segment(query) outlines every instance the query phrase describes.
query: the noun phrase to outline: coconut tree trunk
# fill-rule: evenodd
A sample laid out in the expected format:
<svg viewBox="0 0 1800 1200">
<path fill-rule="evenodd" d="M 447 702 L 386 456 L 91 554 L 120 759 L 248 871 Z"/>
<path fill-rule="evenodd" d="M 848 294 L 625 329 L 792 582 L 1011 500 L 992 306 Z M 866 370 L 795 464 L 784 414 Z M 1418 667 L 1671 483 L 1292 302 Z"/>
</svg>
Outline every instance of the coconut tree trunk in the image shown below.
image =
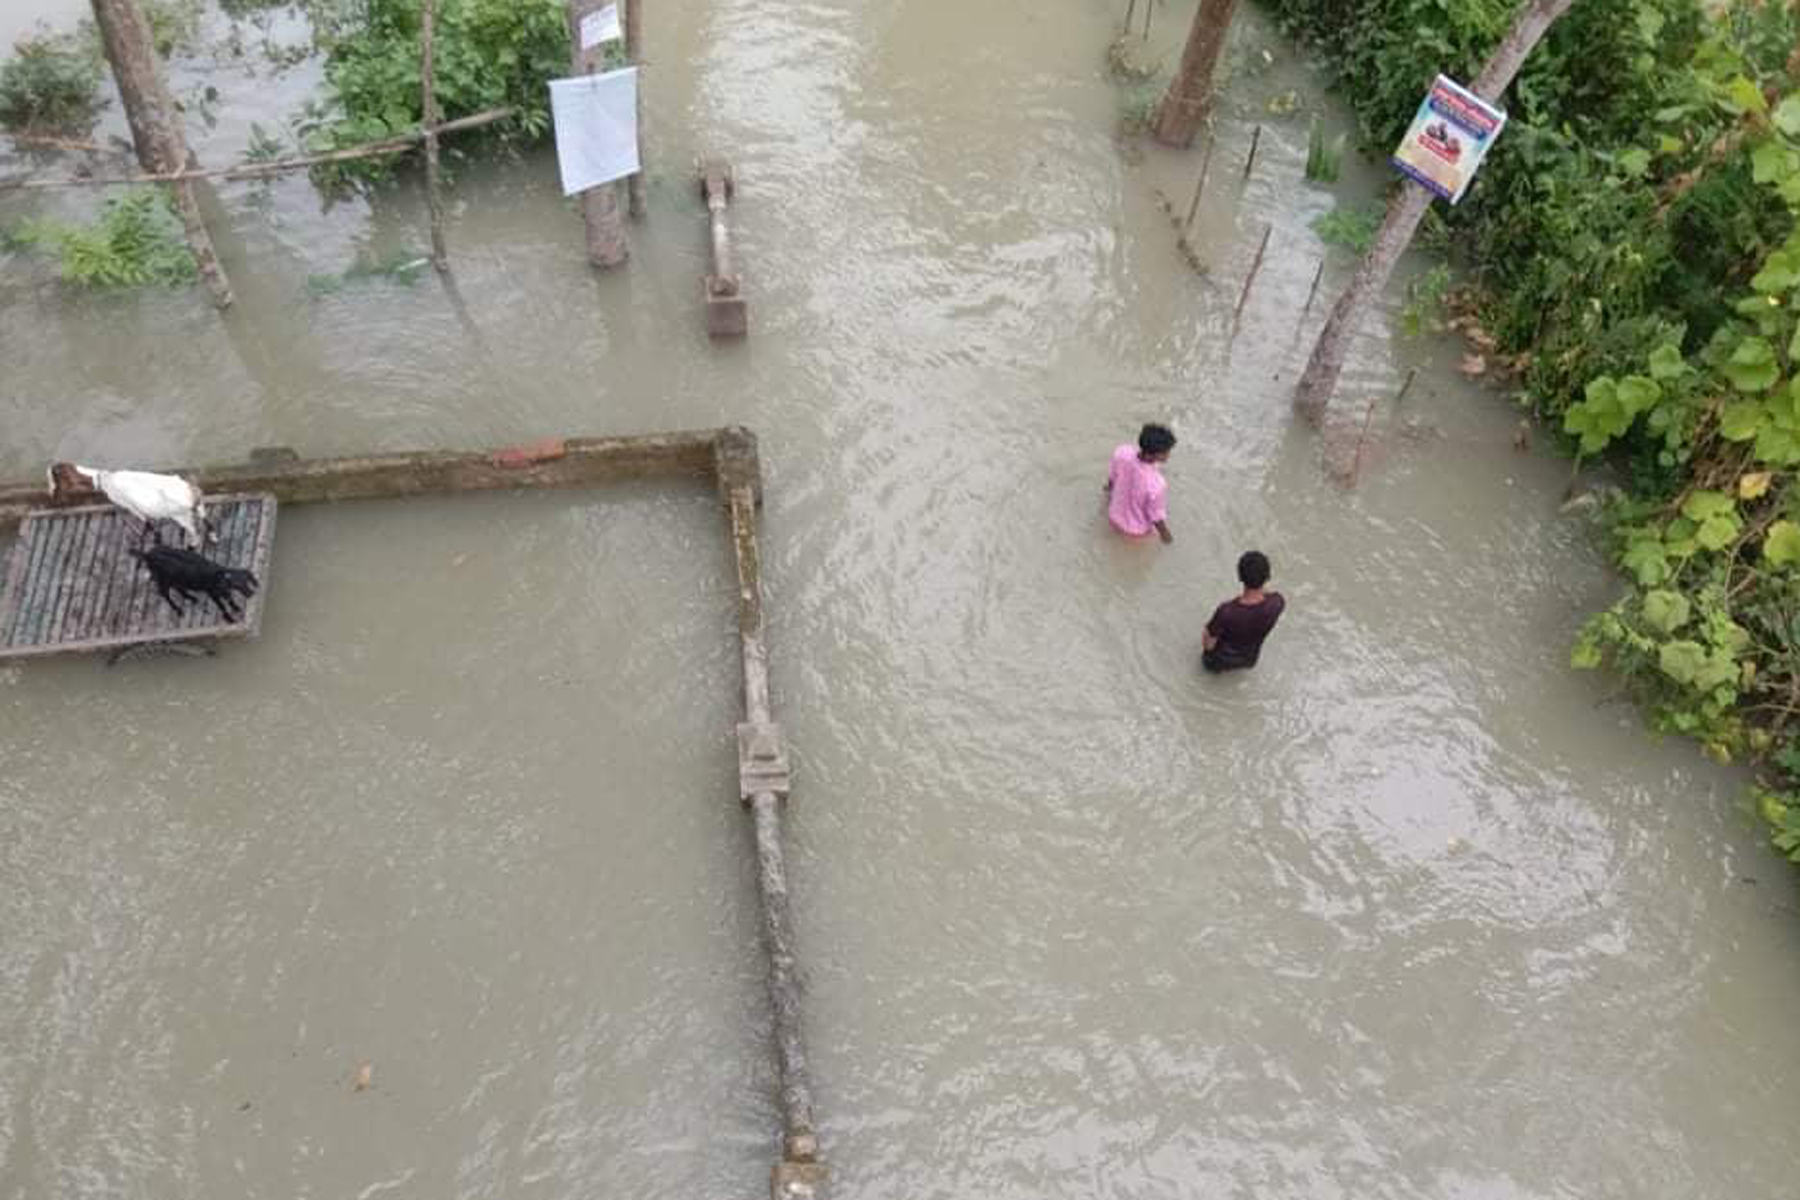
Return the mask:
<svg viewBox="0 0 1800 1200">
<path fill-rule="evenodd" d="M 190 156 L 173 102 L 167 91 L 148 22 L 138 0 L 90 0 L 95 20 L 121 96 L 139 163 L 150 174 L 171 174 L 188 168 Z M 176 209 L 200 273 L 220 308 L 228 306 L 233 298 L 229 282 L 219 262 L 189 180 L 169 184 Z"/>
<path fill-rule="evenodd" d="M 1296 389 L 1294 403 L 1297 411 L 1315 426 L 1322 421 L 1341 372 L 1355 328 L 1366 310 L 1378 297 L 1434 195 L 1431 191 L 1408 177 L 1391 198 L 1380 231 L 1324 325 Z M 1497 103 L 1529 54 L 1552 24 L 1570 8 L 1574 0 L 1530 0 L 1516 17 L 1513 25 L 1469 89 L 1488 103 Z"/>
<path fill-rule="evenodd" d="M 1157 112 L 1152 132 L 1158 141 L 1179 148 L 1189 147 L 1211 107 L 1214 71 L 1227 39 L 1236 0 L 1200 0 L 1185 46 L 1179 67 Z"/>
</svg>

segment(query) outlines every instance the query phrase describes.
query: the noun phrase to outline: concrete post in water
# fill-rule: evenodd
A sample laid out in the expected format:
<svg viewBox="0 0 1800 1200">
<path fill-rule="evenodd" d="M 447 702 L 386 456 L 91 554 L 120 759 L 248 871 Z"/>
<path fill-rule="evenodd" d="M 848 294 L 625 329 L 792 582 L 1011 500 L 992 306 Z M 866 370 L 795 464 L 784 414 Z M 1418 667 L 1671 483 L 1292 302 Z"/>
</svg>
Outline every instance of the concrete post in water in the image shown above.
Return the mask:
<svg viewBox="0 0 1800 1200">
<path fill-rule="evenodd" d="M 170 174 L 186 170 L 191 157 L 173 103 L 164 83 L 149 23 L 138 0 L 90 0 L 95 19 L 124 106 L 136 154 L 142 167 L 151 174 Z M 168 185 L 198 270 L 219 308 L 228 307 L 233 299 L 229 281 L 218 259 L 190 182 L 181 179 Z"/>
<path fill-rule="evenodd" d="M 1321 423 L 1345 361 L 1352 335 L 1364 309 L 1378 297 L 1434 195 L 1426 188 L 1407 177 L 1392 197 L 1375 241 L 1359 265 L 1348 288 L 1336 302 L 1320 334 L 1295 392 L 1294 406 L 1313 426 Z M 1488 103 L 1497 103 L 1524 61 L 1552 23 L 1566 12 L 1574 0 L 1530 0 L 1516 17 L 1513 25 L 1470 89 Z"/>
<path fill-rule="evenodd" d="M 608 183 L 580 192 L 585 231 L 587 258 L 595 267 L 608 268 L 623 265 L 629 259 L 629 249 L 618 206 L 616 189 Z M 584 51 L 581 44 L 580 20 L 588 13 L 604 6 L 602 0 L 567 0 L 568 30 L 571 41 L 571 70 L 574 75 L 594 74 L 600 68 L 603 58 L 601 45 Z"/>
<path fill-rule="evenodd" d="M 782 1155 L 772 1172 L 771 1193 L 775 1200 L 803 1200 L 816 1195 L 824 1180 L 802 1031 L 800 992 L 781 832 L 781 812 L 792 786 L 789 762 L 779 726 L 773 721 L 760 584 L 760 567 L 756 526 L 758 465 L 754 437 L 744 429 L 722 430 L 715 445 L 717 482 L 729 511 L 738 581 L 738 627 L 742 660 L 744 721 L 738 726 L 740 799 L 751 811 L 754 825 L 762 932 L 769 961 L 769 985 L 783 1124 Z"/>
<path fill-rule="evenodd" d="M 747 334 L 747 306 L 733 260 L 726 210 L 735 190 L 733 174 L 729 165 L 720 160 L 711 159 L 702 163 L 700 170 L 701 189 L 708 208 L 712 263 L 712 270 L 703 281 L 708 332 L 714 337 L 741 336 Z"/>
<path fill-rule="evenodd" d="M 1201 0 L 1190 29 L 1179 67 L 1158 109 L 1152 130 L 1157 141 L 1183 149 L 1189 146 L 1211 107 L 1214 69 L 1227 39 L 1236 0 Z"/>
</svg>

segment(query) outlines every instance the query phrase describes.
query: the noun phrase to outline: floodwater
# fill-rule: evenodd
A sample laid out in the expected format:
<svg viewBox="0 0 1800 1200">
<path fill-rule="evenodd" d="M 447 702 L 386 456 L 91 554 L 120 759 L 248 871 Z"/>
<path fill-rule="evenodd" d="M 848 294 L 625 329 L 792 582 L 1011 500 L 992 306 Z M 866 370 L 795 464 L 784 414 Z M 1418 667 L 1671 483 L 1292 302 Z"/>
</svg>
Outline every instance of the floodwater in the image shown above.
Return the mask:
<svg viewBox="0 0 1800 1200">
<path fill-rule="evenodd" d="M 1372 321 L 1346 376 L 1338 438 L 1369 428 L 1356 490 L 1326 480 L 1321 440 L 1289 422 L 1286 394 L 1322 305 L 1299 317 L 1323 247 L 1308 223 L 1377 186 L 1369 167 L 1328 189 L 1300 177 L 1318 80 L 1251 10 L 1241 13 L 1192 271 L 1163 207 L 1183 209 L 1199 159 L 1121 143 L 1102 54 L 1119 14 L 1098 3 L 671 0 L 650 11 L 646 105 L 651 207 L 626 274 L 594 277 L 547 155 L 457 162 L 449 235 L 456 283 L 346 271 L 423 251 L 423 205 L 412 181 L 327 207 L 303 180 L 222 188 L 215 211 L 240 304 L 221 319 L 196 292 L 75 296 L 23 254 L 0 259 L 0 474 L 29 478 L 50 458 L 153 464 L 228 459 L 272 443 L 316 454 L 745 423 L 762 435 L 775 696 L 799 769 L 789 831 L 817 1099 L 834 1194 L 851 1198 L 1730 1199 L 1794 1196 L 1800 899 L 1741 805 L 1741 777 L 1648 736 L 1606 680 L 1566 668 L 1572 631 L 1613 586 L 1581 526 L 1558 514 L 1567 463 L 1515 450 L 1504 393 L 1457 376 L 1458 344 Z M 699 485 L 289 509 L 282 517 L 263 636 L 212 661 L 54 662 L 0 671 L 0 1197 L 676 1197 L 762 1194 L 777 1138 L 762 975 L 730 729 L 737 716 L 727 551 L 712 496 Z M 256 51 L 182 59 L 176 89 L 219 88 L 195 149 L 223 163 L 308 95 L 318 64 L 276 70 Z M 1196 672 L 1200 627 L 1247 546 L 1268 550 L 1291 607 L 1255 672 L 1217 680 Z M 1104 528 L 1098 487 L 1110 448 L 1148 418 L 1173 420 L 1172 548 L 1123 544 Z M 689 168 L 706 150 L 731 156 L 752 338 L 709 346 L 698 309 L 706 239 Z M 0 193 L 0 220 L 85 210 L 88 193 Z M 299 44 L 301 19 L 278 8 L 247 25 L 246 44 Z M 1265 224 L 1274 232 L 1234 341 L 1231 312 Z M 1156 10 L 1155 43 L 1172 55 L 1190 6 Z M 1239 171 L 1255 123 L 1265 128 L 1249 181 Z M 1324 297 L 1349 266 L 1330 250 Z"/>
</svg>

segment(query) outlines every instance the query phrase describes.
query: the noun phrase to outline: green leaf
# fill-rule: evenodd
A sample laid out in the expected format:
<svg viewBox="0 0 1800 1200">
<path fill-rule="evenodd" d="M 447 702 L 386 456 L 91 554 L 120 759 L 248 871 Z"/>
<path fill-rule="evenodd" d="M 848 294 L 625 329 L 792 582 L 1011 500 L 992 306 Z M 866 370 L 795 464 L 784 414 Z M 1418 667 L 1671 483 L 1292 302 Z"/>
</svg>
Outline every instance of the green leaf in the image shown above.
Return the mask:
<svg viewBox="0 0 1800 1200">
<path fill-rule="evenodd" d="M 1595 639 L 1583 635 L 1572 648 L 1570 658 L 1570 666 L 1575 669 L 1594 669 L 1602 665 L 1603 657 L 1601 648 Z"/>
<path fill-rule="evenodd" d="M 1617 157 L 1616 162 L 1624 176 L 1631 179 L 1639 178 L 1647 172 L 1650 161 L 1650 153 L 1640 148 L 1634 147 L 1621 152 Z"/>
<path fill-rule="evenodd" d="M 1640 375 L 1629 375 L 1618 381 L 1616 393 L 1619 404 L 1629 419 L 1653 406 L 1661 396 L 1661 388 L 1653 379 Z"/>
<path fill-rule="evenodd" d="M 1765 339 L 1758 337 L 1745 337 L 1722 366 L 1723 371 L 1739 391 L 1760 391 L 1772 385 L 1780 374 L 1772 347 Z"/>
<path fill-rule="evenodd" d="M 1679 349 L 1675 344 L 1666 343 L 1657 347 L 1649 356 L 1649 367 L 1652 378 L 1664 380 L 1678 377 L 1688 369 Z"/>
<path fill-rule="evenodd" d="M 1751 286 L 1757 291 L 1766 295 L 1780 295 L 1792 289 L 1800 279 L 1800 263 L 1792 251 L 1784 249 L 1771 254 L 1765 261 L 1764 265 L 1751 280 Z"/>
<path fill-rule="evenodd" d="M 1692 684 L 1706 665 L 1708 654 L 1699 643 L 1685 639 L 1665 643 L 1659 648 L 1658 667 L 1665 675 L 1679 683 Z"/>
<path fill-rule="evenodd" d="M 1751 153 L 1753 183 L 1764 184 L 1789 179 L 1794 175 L 1796 167 L 1796 154 L 1788 147 L 1775 139 L 1768 139 L 1754 146 Z"/>
<path fill-rule="evenodd" d="M 1715 551 L 1722 549 L 1734 541 L 1741 529 L 1741 524 L 1734 515 L 1721 515 L 1708 518 L 1701 522 L 1694 538 L 1702 548 Z"/>
<path fill-rule="evenodd" d="M 1753 452 L 1762 462 L 1778 466 L 1791 466 L 1800 465 L 1800 432 L 1771 423 L 1762 428 L 1757 435 Z"/>
<path fill-rule="evenodd" d="M 1660 589 L 1647 592 L 1644 596 L 1642 605 L 1645 622 L 1658 632 L 1665 635 L 1672 633 L 1686 623 L 1689 618 L 1691 611 L 1687 598 L 1679 593 Z"/>
<path fill-rule="evenodd" d="M 1756 437 L 1762 426 L 1766 410 L 1765 405 L 1756 400 L 1739 400 L 1728 403 L 1722 408 L 1719 418 L 1719 434 L 1730 441 L 1745 441 Z"/>
<path fill-rule="evenodd" d="M 1800 561 L 1800 524 L 1787 520 L 1778 520 L 1771 525 L 1764 539 L 1762 551 L 1764 559 L 1772 565 L 1787 565 Z"/>
<path fill-rule="evenodd" d="M 1762 92 L 1751 80 L 1740 74 L 1728 81 L 1724 88 L 1723 103 L 1734 112 L 1763 114 L 1767 112 L 1767 104 Z"/>
<path fill-rule="evenodd" d="M 1785 97 L 1777 106 L 1772 115 L 1773 122 L 1778 129 L 1791 136 L 1800 136 L 1800 92 Z"/>
<path fill-rule="evenodd" d="M 1716 516 L 1735 513 L 1735 502 L 1731 496 L 1725 492 L 1713 490 L 1696 490 L 1688 495 L 1682 505 L 1682 514 L 1695 522 L 1701 522 Z"/>
<path fill-rule="evenodd" d="M 1626 569 L 1632 572 L 1640 586 L 1650 587 L 1663 582 L 1669 575 L 1667 556 L 1660 540 L 1653 536 L 1640 536 L 1632 539 L 1620 557 L 1620 563 Z"/>
</svg>

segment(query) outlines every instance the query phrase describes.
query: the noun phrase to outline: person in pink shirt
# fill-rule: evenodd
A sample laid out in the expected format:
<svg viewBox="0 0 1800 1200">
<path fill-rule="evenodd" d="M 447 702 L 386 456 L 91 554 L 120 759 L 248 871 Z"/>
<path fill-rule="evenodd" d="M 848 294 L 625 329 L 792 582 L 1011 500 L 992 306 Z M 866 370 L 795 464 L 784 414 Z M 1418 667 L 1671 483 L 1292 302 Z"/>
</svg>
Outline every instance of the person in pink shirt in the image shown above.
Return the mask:
<svg viewBox="0 0 1800 1200">
<path fill-rule="evenodd" d="M 1172 543 L 1172 535 L 1168 527 L 1166 501 L 1167 484 L 1158 465 L 1167 460 L 1177 440 L 1166 426 L 1152 423 L 1143 426 L 1136 445 L 1122 444 L 1112 454 L 1109 477 L 1104 489 L 1108 495 L 1108 518 L 1115 529 L 1129 537 L 1145 537 L 1154 529 L 1164 544 Z"/>
</svg>

